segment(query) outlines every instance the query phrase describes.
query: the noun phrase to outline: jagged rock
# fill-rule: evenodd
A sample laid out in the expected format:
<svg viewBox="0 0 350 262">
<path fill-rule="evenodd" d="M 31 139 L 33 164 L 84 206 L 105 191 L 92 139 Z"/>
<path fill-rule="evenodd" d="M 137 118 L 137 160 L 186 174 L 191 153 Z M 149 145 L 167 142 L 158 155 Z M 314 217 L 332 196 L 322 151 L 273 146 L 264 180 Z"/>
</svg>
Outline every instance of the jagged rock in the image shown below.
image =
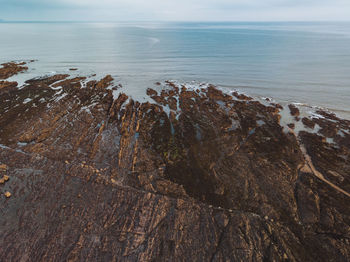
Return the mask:
<svg viewBox="0 0 350 262">
<path fill-rule="evenodd" d="M 18 63 L 14 62 L 11 62 L 2 64 L 2 68 L 0 68 L 0 79 L 6 79 L 21 72 L 25 71 L 29 68 L 25 66 L 23 66 L 27 64 L 24 62 Z"/>
<path fill-rule="evenodd" d="M 33 85 L 35 85 L 36 88 L 41 87 L 48 87 L 53 84 L 59 81 L 66 79 L 66 78 L 70 76 L 67 74 L 57 74 L 57 75 L 41 77 L 33 79 L 28 80 L 27 79 L 26 84 Z M 57 87 L 60 85 L 53 85 L 53 87 Z"/>
<path fill-rule="evenodd" d="M 254 99 L 243 94 L 239 94 L 238 92 L 233 92 L 233 95 L 237 98 L 243 100 L 252 100 Z"/>
<path fill-rule="evenodd" d="M 157 96 L 158 95 L 157 91 L 153 90 L 155 89 L 148 88 L 146 91 L 146 94 L 149 96 Z"/>
<path fill-rule="evenodd" d="M 308 118 L 304 117 L 303 119 L 302 117 L 302 121 L 304 125 L 312 129 L 314 129 L 315 125 L 315 122 L 312 120 Z"/>
<path fill-rule="evenodd" d="M 169 97 L 167 101 L 169 105 L 169 108 L 172 110 L 176 111 L 177 109 L 177 99 L 173 97 Z"/>
<path fill-rule="evenodd" d="M 295 105 L 292 104 L 288 105 L 288 106 L 290 110 L 291 115 L 297 117 L 300 115 L 300 111 Z"/>
<path fill-rule="evenodd" d="M 283 110 L 283 106 L 279 104 L 275 103 L 271 103 L 271 105 L 279 109 Z"/>
<path fill-rule="evenodd" d="M 12 90 L 15 90 L 16 86 L 17 88 L 18 83 L 16 82 L 0 81 L 0 94 L 6 92 L 8 92 Z"/>
<path fill-rule="evenodd" d="M 229 95 L 213 86 L 191 90 L 172 82 L 166 82 L 166 89 L 159 94 L 153 90 L 146 91 L 157 103 L 138 103 L 122 92 L 114 101 L 112 91 L 108 88 L 112 81 L 111 77 L 88 83 L 84 89 L 80 83 L 85 77 L 70 79 L 64 76 L 31 80 L 26 87 L 0 95 L 1 101 L 9 101 L 0 104 L 0 160 L 12 168 L 5 168 L 11 179 L 6 185 L 15 196 L 10 202 L 0 197 L 0 204 L 5 211 L 0 218 L 0 260 L 7 261 L 69 260 L 128 261 L 181 260 L 192 261 L 347 261 L 350 257 L 349 243 L 350 221 L 349 197 L 345 194 L 350 191 L 350 149 L 348 132 L 350 124 L 333 116 L 313 120 L 323 128 L 327 121 L 335 124 L 338 131 L 344 130 L 344 134 L 334 136 L 334 145 L 328 143 L 323 134 L 300 132 L 298 136 L 291 132 L 287 134 L 280 124 L 279 107 L 264 105 L 252 98 L 238 94 Z"/>
<path fill-rule="evenodd" d="M 108 75 L 99 81 L 98 82 L 95 87 L 96 88 L 100 89 L 104 89 L 111 85 L 111 84 L 113 81 L 114 80 L 111 75 Z"/>
<path fill-rule="evenodd" d="M 81 81 L 85 80 L 87 78 L 85 77 L 76 77 L 69 79 L 65 79 L 67 75 L 56 75 L 56 78 L 54 82 L 56 82 L 58 83 L 52 84 L 52 87 L 58 88 L 56 87 L 61 87 L 65 89 L 69 89 L 74 88 L 78 89 L 81 88 Z M 94 84 L 97 84 L 93 81 L 91 81 L 87 83 L 87 86 L 90 90 L 92 86 L 88 84 L 94 82 Z M 58 78 L 64 78 L 65 80 L 59 82 L 56 80 L 58 76 L 61 76 Z"/>
</svg>

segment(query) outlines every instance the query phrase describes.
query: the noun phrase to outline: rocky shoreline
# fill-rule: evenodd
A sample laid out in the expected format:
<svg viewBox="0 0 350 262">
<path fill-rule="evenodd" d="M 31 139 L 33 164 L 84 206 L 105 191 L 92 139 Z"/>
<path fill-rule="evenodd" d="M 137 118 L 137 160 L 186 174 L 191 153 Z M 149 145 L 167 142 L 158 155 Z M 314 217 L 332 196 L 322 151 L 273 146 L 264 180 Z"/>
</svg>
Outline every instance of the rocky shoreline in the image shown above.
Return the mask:
<svg viewBox="0 0 350 262">
<path fill-rule="evenodd" d="M 113 79 L 110 75 L 98 81 L 86 81 L 85 77 L 71 78 L 67 75 L 54 75 L 29 80 L 19 89 L 16 82 L 10 82 L 5 79 L 28 69 L 24 63 L 6 63 L 0 70 L 0 199 L 1 206 L 0 226 L 0 259 L 4 261 L 87 261 L 330 261 L 350 261 L 350 122 L 324 110 L 317 110 L 314 115 L 304 116 L 296 105 L 286 107 L 268 100 L 260 101 L 236 92 L 225 92 L 212 85 L 188 86 L 169 81 L 157 84 L 157 88 L 145 91 L 152 102 L 136 102 L 122 92 L 115 98 L 114 93 L 121 87 L 113 85 Z"/>
</svg>

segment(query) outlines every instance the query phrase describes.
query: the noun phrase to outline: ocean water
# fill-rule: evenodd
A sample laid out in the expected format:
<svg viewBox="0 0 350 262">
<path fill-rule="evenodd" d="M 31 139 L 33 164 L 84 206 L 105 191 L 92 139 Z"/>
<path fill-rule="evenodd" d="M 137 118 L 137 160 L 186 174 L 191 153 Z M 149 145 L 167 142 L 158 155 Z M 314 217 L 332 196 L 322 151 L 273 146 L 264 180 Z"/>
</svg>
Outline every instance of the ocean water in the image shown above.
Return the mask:
<svg viewBox="0 0 350 262">
<path fill-rule="evenodd" d="M 99 77 L 110 74 L 124 86 L 123 90 L 138 100 L 144 98 L 146 88 L 153 87 L 155 82 L 168 80 L 208 82 L 229 89 L 237 89 L 252 96 L 271 97 L 280 102 L 295 102 L 328 108 L 343 117 L 350 118 L 350 23 L 181 23 L 151 23 L 0 23 L 0 62 L 35 59 L 27 73 L 11 78 L 20 81 L 37 76 L 56 73 L 67 73 L 69 68 L 79 68 L 72 74 L 88 75 L 95 74 Z"/>
</svg>

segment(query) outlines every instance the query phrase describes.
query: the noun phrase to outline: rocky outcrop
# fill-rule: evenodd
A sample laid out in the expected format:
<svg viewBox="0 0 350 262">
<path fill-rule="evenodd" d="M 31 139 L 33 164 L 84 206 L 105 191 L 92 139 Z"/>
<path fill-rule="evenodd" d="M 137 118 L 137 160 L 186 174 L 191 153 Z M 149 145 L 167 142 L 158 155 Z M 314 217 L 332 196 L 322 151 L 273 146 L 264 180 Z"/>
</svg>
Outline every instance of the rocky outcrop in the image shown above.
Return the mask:
<svg viewBox="0 0 350 262">
<path fill-rule="evenodd" d="M 300 115 L 300 111 L 299 110 L 295 105 L 291 104 L 289 105 L 288 106 L 290 110 L 291 115 L 297 117 Z"/>
<path fill-rule="evenodd" d="M 0 170 L 10 179 L 0 186 L 1 193 L 9 192 L 11 197 L 0 196 L 2 206 L 0 244 L 0 258 L 5 261 L 89 260 L 106 261 L 344 261 L 350 260 L 350 210 L 348 193 L 350 189 L 350 123 L 326 112 L 319 112 L 324 118 L 308 118 L 302 121 L 307 126 L 320 126 L 320 133 L 295 132 L 280 125 L 280 105 L 261 103 L 243 94 L 223 92 L 211 85 L 194 89 L 171 82 L 157 84 L 157 90 L 146 90 L 152 102 L 138 103 L 121 92 L 115 100 L 110 85 L 114 79 L 110 77 L 80 85 L 85 78 L 69 78 L 66 74 L 29 80 L 23 89 L 12 89 L 0 94 L 0 163 L 7 167 Z"/>
<path fill-rule="evenodd" d="M 1 64 L 2 67 L 0 69 L 0 80 L 2 79 L 6 79 L 21 72 L 25 71 L 29 68 L 25 66 L 26 64 L 26 62 L 22 62 L 18 63 L 14 62 L 11 62 L 7 63 Z"/>
</svg>

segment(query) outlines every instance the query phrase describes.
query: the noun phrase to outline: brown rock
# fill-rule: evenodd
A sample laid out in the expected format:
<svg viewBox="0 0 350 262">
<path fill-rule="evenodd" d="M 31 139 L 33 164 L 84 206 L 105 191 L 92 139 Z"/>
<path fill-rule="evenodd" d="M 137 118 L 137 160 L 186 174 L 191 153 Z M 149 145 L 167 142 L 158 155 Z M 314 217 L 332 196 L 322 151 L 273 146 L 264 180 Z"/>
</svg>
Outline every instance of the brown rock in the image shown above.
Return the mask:
<svg viewBox="0 0 350 262">
<path fill-rule="evenodd" d="M 58 83 L 52 84 L 53 87 L 62 87 L 67 89 L 74 88 L 81 88 L 81 81 L 85 80 L 87 78 L 85 77 L 76 77 L 74 78 L 68 79 L 58 82 L 57 82 L 55 78 L 55 81 L 53 81 Z M 62 78 L 65 78 L 65 75 L 61 75 Z M 88 84 L 87 85 L 88 87 Z"/>
<path fill-rule="evenodd" d="M 159 95 L 156 93 L 158 92 L 151 88 L 148 88 L 146 92 L 148 96 L 152 96 L 150 97 L 155 96 Z"/>
<path fill-rule="evenodd" d="M 0 68 L 0 79 L 6 79 L 21 72 L 25 71 L 29 68 L 24 66 L 27 63 L 23 62 L 19 63 L 12 62 L 8 62 L 10 63 L 6 63 L 2 64 L 2 68 Z"/>
<path fill-rule="evenodd" d="M 251 97 L 249 97 L 243 94 L 239 94 L 238 92 L 233 92 L 233 96 L 234 96 L 239 99 L 242 100 L 248 101 L 246 100 L 250 101 L 248 100 L 253 100 L 253 98 Z"/>
<path fill-rule="evenodd" d="M 24 198 L 11 201 L 0 198 L 4 211 L 0 218 L 0 238 L 1 246 L 0 261 L 36 260 L 109 261 L 164 261 L 176 259 L 190 261 L 282 261 L 286 259 L 293 261 L 348 261 L 350 252 L 346 241 L 350 230 L 348 197 L 343 193 L 349 190 L 349 138 L 346 133 L 334 137 L 335 146 L 326 142 L 324 136 L 301 131 L 298 137 L 291 133 L 285 134 L 277 115 L 276 106 L 266 106 L 253 99 L 236 99 L 212 86 L 199 92 L 189 90 L 184 86 L 179 90 L 175 84 L 168 82 L 167 89 L 158 97 L 151 90 L 155 103 L 137 103 L 122 93 L 114 101 L 112 91 L 106 88 L 109 77 L 99 83 L 95 81 L 81 89 L 80 78 L 53 83 L 63 88 L 58 91 L 47 87 L 51 80 L 42 78 L 33 80 L 23 89 L 0 94 L 0 136 L 0 157 L 11 169 L 4 169 L 11 178 L 11 193 Z M 338 130 L 349 130 L 350 124 L 344 120 L 331 120 L 327 118 L 317 122 L 322 128 L 333 122 Z M 38 106 L 34 107 L 24 103 L 10 104 L 29 98 Z M 170 117 L 163 109 L 163 105 L 171 107 Z"/>
<path fill-rule="evenodd" d="M 108 75 L 96 83 L 95 88 L 100 89 L 104 89 L 110 86 L 112 83 L 114 79 L 113 78 L 111 75 Z"/>
<path fill-rule="evenodd" d="M 177 109 L 177 99 L 173 97 L 169 97 L 167 101 L 169 105 L 170 109 L 174 110 L 175 112 Z"/>
<path fill-rule="evenodd" d="M 304 117 L 303 119 L 302 117 L 302 121 L 304 125 L 312 129 L 314 129 L 315 125 L 315 122 L 312 120 L 308 118 Z"/>
<path fill-rule="evenodd" d="M 288 105 L 288 106 L 290 110 L 291 115 L 294 116 L 298 117 L 300 115 L 300 111 L 299 110 L 295 105 L 292 104 Z"/>
<path fill-rule="evenodd" d="M 59 74 L 55 75 L 46 77 L 42 77 L 28 80 L 27 79 L 26 84 L 34 85 L 37 87 L 46 87 L 46 88 L 50 85 L 59 81 L 66 79 L 69 75 L 65 74 Z M 60 85 L 54 85 L 54 87 L 58 87 Z"/>
<path fill-rule="evenodd" d="M 8 91 L 6 92 L 13 90 L 17 87 L 18 83 L 16 82 L 0 81 L 0 92 L 3 92 Z"/>
<path fill-rule="evenodd" d="M 283 110 L 283 106 L 279 104 L 275 103 L 272 103 L 270 104 L 277 108 Z"/>
</svg>

